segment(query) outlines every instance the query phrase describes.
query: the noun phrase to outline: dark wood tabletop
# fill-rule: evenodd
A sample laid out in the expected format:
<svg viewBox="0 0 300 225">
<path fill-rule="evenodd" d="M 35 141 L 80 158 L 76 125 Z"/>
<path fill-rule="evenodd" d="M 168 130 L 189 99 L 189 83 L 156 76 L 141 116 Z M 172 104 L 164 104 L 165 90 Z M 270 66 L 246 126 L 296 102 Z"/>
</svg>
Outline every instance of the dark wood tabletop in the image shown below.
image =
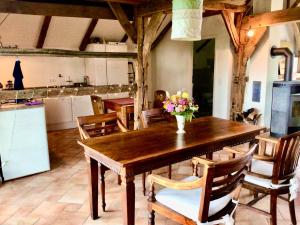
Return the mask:
<svg viewBox="0 0 300 225">
<path fill-rule="evenodd" d="M 134 99 L 132 98 L 119 98 L 117 99 L 107 99 L 102 101 L 107 102 L 108 102 L 123 106 L 126 105 L 133 105 L 134 103 Z"/>
<path fill-rule="evenodd" d="M 227 146 L 236 145 L 254 140 L 256 135 L 258 135 L 264 128 L 257 126 L 211 117 L 203 117 L 186 123 L 185 134 L 176 134 L 177 126 L 176 122 L 171 122 L 167 124 L 161 124 L 143 130 L 133 131 L 95 138 L 80 142 L 78 143 L 83 146 L 89 163 L 90 193 L 91 215 L 94 219 L 98 217 L 98 171 L 97 173 L 98 164 L 102 165 L 114 171 L 121 176 L 122 184 L 122 199 L 124 218 L 124 225 L 134 225 L 134 198 L 135 194 L 134 183 L 134 176 L 149 171 L 178 162 L 186 160 L 196 156 L 210 154 Z"/>
<path fill-rule="evenodd" d="M 119 117 L 121 120 L 124 126 L 127 126 L 125 127 L 129 128 L 129 114 L 134 112 L 134 99 L 132 98 L 119 98 L 115 99 L 109 99 L 103 100 L 104 104 L 105 112 L 107 113 L 109 109 L 117 112 Z"/>
</svg>

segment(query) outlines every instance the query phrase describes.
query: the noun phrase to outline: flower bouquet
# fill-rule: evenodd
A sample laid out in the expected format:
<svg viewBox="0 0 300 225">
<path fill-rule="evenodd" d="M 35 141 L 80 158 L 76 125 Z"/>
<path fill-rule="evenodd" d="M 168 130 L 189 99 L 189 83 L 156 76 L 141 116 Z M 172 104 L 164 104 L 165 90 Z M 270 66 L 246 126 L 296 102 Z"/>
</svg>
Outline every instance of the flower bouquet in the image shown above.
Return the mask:
<svg viewBox="0 0 300 225">
<path fill-rule="evenodd" d="M 171 115 L 175 115 L 177 120 L 178 128 L 177 134 L 178 133 L 185 133 L 183 129 L 184 129 L 184 124 L 185 120 L 190 122 L 194 116 L 194 112 L 198 111 L 198 105 L 195 105 L 193 99 L 191 99 L 188 93 L 184 91 L 178 91 L 176 95 L 172 95 L 171 97 L 167 91 L 167 97 L 165 101 L 164 102 L 164 107 L 167 112 L 171 113 Z"/>
</svg>

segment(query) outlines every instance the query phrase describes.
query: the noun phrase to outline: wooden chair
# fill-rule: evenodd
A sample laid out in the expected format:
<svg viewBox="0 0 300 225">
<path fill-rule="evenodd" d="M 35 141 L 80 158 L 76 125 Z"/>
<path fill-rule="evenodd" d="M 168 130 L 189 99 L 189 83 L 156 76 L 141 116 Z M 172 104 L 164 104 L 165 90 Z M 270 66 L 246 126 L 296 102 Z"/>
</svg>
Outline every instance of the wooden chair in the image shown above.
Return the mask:
<svg viewBox="0 0 300 225">
<path fill-rule="evenodd" d="M 143 111 L 142 110 L 141 119 L 141 123 L 143 128 L 147 128 L 154 125 L 158 123 L 166 122 L 170 122 L 172 120 L 172 116 L 171 118 L 170 114 L 164 112 L 162 108 L 155 108 Z M 143 192 L 145 196 L 146 194 L 146 174 L 144 173 L 142 178 L 143 184 Z M 172 169 L 171 165 L 169 165 L 168 170 L 168 175 L 169 179 L 171 179 Z"/>
<path fill-rule="evenodd" d="M 194 166 L 203 166 L 203 176 L 200 178 L 194 175 L 179 182 L 155 175 L 149 175 L 148 179 L 151 185 L 151 191 L 149 195 L 148 204 L 149 216 L 148 225 L 155 225 L 154 219 L 155 211 L 180 224 L 189 225 L 195 225 L 200 223 L 215 222 L 211 224 L 225 223 L 227 219 L 232 222 L 238 199 L 244 177 L 246 175 L 248 166 L 257 145 L 254 145 L 247 153 L 243 154 L 231 148 L 223 148 L 231 153 L 240 153 L 239 157 L 231 160 L 215 162 L 211 160 L 196 157 L 192 159 Z M 154 194 L 154 183 L 167 187 Z"/>
<path fill-rule="evenodd" d="M 262 154 L 262 148 L 260 148 L 260 155 L 255 155 L 251 165 L 251 169 L 248 173 L 244 180 L 243 187 L 261 194 L 261 196 L 255 195 L 254 199 L 246 204 L 246 207 L 264 215 L 270 217 L 271 225 L 277 225 L 277 197 L 289 201 L 289 207 L 292 224 L 296 224 L 295 208 L 294 201 L 291 197 L 296 194 L 297 188 L 295 173 L 298 163 L 300 152 L 300 132 L 298 132 L 293 134 L 280 138 L 276 144 L 272 138 L 268 139 L 274 142 L 275 150 L 273 155 Z M 253 207 L 255 203 L 268 195 L 270 195 L 270 212 L 266 212 Z M 289 199 L 283 198 L 283 195 L 288 193 Z M 261 137 L 259 141 L 263 141 Z"/>
<path fill-rule="evenodd" d="M 94 95 L 89 96 L 91 97 L 91 99 L 94 115 L 103 114 L 104 112 L 104 105 L 101 97 Z"/>
<path fill-rule="evenodd" d="M 156 90 L 154 94 L 154 99 L 153 108 L 162 108 L 163 106 L 163 101 L 165 101 L 166 97 L 166 91 L 162 90 Z"/>
<path fill-rule="evenodd" d="M 126 132 L 128 131 L 119 120 L 116 111 L 112 113 L 103 114 L 88 116 L 78 117 L 77 120 L 77 124 L 81 139 L 81 140 L 85 140 L 91 138 L 101 136 L 112 134 L 118 132 Z M 104 212 L 105 210 L 106 205 L 105 198 L 105 186 L 104 175 L 108 168 L 103 165 L 102 164 L 99 168 L 100 174 L 101 188 L 102 208 Z M 122 183 L 121 182 L 120 176 L 118 176 L 118 184 Z"/>
</svg>

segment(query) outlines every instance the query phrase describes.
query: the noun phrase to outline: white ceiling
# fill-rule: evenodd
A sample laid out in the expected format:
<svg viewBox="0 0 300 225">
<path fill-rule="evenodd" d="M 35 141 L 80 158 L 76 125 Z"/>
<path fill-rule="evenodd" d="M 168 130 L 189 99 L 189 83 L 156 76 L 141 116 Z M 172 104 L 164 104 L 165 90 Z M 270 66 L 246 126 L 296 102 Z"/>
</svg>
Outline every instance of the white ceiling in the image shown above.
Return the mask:
<svg viewBox="0 0 300 225">
<path fill-rule="evenodd" d="M 17 14 L 10 14 L 0 27 L 0 33 L 1 41 L 4 46 L 11 45 L 17 45 L 21 48 L 33 48 L 36 46 L 44 16 L 23 15 Z M 83 18 L 59 17 L 52 17 L 44 45 L 45 48 L 78 49 L 88 27 L 91 19 Z M 123 29 L 117 20 L 99 20 L 95 29 L 91 37 L 100 37 L 107 41 L 112 41 L 117 42 L 121 40 L 125 33 Z M 8 15 L 0 13 L 0 23 Z"/>
</svg>

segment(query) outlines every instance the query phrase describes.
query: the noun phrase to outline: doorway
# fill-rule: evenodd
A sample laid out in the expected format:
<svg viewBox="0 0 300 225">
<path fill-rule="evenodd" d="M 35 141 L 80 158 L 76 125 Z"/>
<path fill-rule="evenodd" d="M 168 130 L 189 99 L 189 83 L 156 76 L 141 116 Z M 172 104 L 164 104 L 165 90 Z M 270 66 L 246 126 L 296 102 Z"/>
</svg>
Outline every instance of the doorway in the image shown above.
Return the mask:
<svg viewBox="0 0 300 225">
<path fill-rule="evenodd" d="M 215 48 L 215 39 L 208 39 L 194 42 L 193 51 L 193 96 L 195 103 L 199 105 L 199 110 L 196 116 L 200 117 L 203 116 L 211 116 L 213 108 L 213 92 L 214 70 Z"/>
</svg>

